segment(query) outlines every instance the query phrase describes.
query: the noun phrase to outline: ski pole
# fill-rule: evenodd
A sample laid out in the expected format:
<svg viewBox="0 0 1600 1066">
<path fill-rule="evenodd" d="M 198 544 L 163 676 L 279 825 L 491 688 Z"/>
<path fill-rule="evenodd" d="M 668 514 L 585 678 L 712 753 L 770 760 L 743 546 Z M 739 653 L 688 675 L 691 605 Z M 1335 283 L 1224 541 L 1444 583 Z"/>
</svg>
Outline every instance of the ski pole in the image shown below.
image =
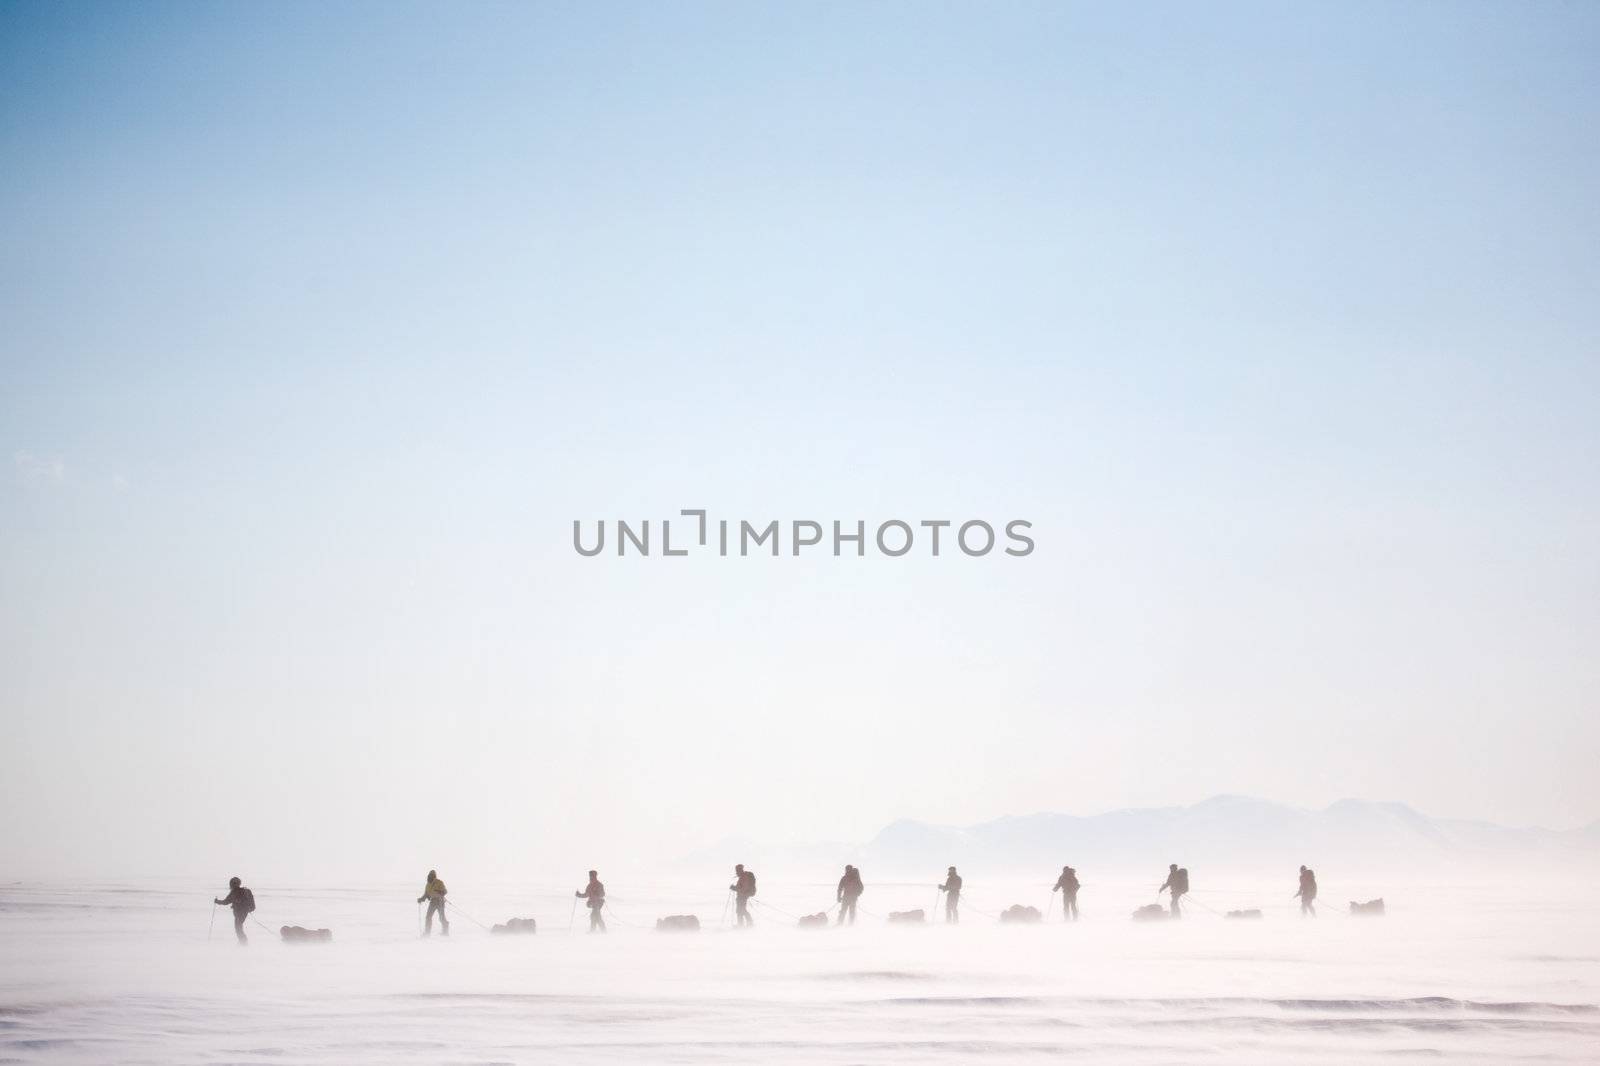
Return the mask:
<svg viewBox="0 0 1600 1066">
<path fill-rule="evenodd" d="M 417 903 L 418 926 L 419 932 L 419 937 L 424 935 L 424 928 L 423 905 L 420 899 Z"/>
<path fill-rule="evenodd" d="M 217 906 L 214 900 L 211 913 L 210 922 L 208 926 L 208 933 L 207 940 L 210 941 L 213 933 L 215 916 Z"/>
<path fill-rule="evenodd" d="M 568 929 L 569 935 L 572 931 L 574 922 L 577 903 L 577 898 L 575 895 L 569 918 L 569 925 Z"/>
<path fill-rule="evenodd" d="M 719 927 L 725 926 L 726 917 L 729 905 L 733 895 L 733 890 L 729 889 L 724 898 L 724 904 L 719 921 Z"/>
</svg>

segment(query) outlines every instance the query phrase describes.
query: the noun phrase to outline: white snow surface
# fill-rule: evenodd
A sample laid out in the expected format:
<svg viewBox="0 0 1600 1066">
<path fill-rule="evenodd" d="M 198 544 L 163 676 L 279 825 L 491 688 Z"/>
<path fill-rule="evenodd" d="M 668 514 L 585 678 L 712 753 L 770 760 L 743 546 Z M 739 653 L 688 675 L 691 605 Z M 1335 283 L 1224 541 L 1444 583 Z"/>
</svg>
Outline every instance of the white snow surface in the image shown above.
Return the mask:
<svg viewBox="0 0 1600 1066">
<path fill-rule="evenodd" d="M 856 926 L 800 931 L 792 917 L 832 906 L 832 883 L 763 881 L 751 931 L 722 926 L 722 883 L 637 886 L 609 878 L 608 935 L 584 935 L 581 908 L 569 934 L 573 885 L 479 885 L 446 876 L 456 905 L 451 937 L 418 937 L 417 884 L 285 888 L 246 880 L 259 898 L 246 947 L 236 946 L 227 912 L 219 909 L 208 939 L 212 897 L 226 885 L 161 879 L 95 884 L 15 883 L 0 887 L 0 1062 L 275 1063 L 708 1063 L 1046 1062 L 1170 1063 L 1399 1062 L 1439 1056 L 1450 1062 L 1600 1062 L 1600 924 L 1587 883 L 1543 880 L 1535 890 L 1502 885 L 1365 884 L 1346 892 L 1326 873 L 1318 920 L 1299 918 L 1288 883 L 1195 878 L 1195 892 L 1183 922 L 1132 923 L 1131 909 L 1154 899 L 1154 880 L 1084 877 L 1081 922 L 1001 926 L 993 916 L 1008 904 L 1048 905 L 1050 881 L 990 880 L 967 870 L 966 910 L 959 926 L 888 927 L 886 911 L 934 907 L 937 892 L 928 884 L 873 883 L 871 872 Z M 332 928 L 331 944 L 287 945 L 275 932 L 283 924 Z M 656 934 L 655 917 L 694 912 L 707 927 L 698 934 Z M 491 936 L 481 926 L 515 916 L 539 919 L 536 936 Z M 1388 917 L 1349 918 L 1344 897 L 1385 896 Z M 1221 911 L 1260 906 L 1262 921 L 1224 920 Z"/>
</svg>

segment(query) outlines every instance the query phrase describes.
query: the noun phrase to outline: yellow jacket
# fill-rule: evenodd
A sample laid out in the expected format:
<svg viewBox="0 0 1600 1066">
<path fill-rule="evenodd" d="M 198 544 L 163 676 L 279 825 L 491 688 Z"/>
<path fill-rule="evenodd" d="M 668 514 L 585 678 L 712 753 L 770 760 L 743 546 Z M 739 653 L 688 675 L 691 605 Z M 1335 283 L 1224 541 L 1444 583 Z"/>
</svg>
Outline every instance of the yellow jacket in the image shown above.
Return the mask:
<svg viewBox="0 0 1600 1066">
<path fill-rule="evenodd" d="M 444 882 L 440 879 L 434 879 L 426 885 L 424 894 L 426 898 L 431 900 L 436 899 L 441 899 L 447 894 L 447 889 Z"/>
</svg>

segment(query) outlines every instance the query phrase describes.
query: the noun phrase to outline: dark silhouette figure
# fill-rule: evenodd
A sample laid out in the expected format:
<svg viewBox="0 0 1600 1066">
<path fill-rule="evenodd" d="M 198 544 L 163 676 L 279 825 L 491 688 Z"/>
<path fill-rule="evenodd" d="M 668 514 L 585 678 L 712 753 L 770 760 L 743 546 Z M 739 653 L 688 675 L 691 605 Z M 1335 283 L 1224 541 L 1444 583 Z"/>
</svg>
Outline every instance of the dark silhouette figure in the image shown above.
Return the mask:
<svg viewBox="0 0 1600 1066">
<path fill-rule="evenodd" d="M 434 870 L 429 870 L 427 876 L 424 891 L 417 902 L 427 901 L 428 905 L 425 921 L 425 935 L 431 935 L 434 918 L 438 916 L 442 935 L 449 936 L 449 923 L 445 912 L 447 888 Z"/>
<path fill-rule="evenodd" d="M 438 915 L 438 932 L 450 937 L 450 920 L 445 915 L 445 895 L 450 891 L 438 877 L 438 872 L 431 869 L 427 873 L 427 884 L 422 885 L 422 895 L 417 897 L 418 904 L 427 899 L 427 919 L 422 926 L 422 936 L 434 936 L 434 915 Z"/>
<path fill-rule="evenodd" d="M 963 882 L 955 867 L 951 865 L 948 869 L 946 882 L 937 888 L 946 893 L 945 904 L 945 919 L 947 923 L 959 923 L 959 900 Z"/>
<path fill-rule="evenodd" d="M 1069 866 L 1063 866 L 1061 874 L 1054 886 L 1052 892 L 1059 890 L 1063 893 L 1064 920 L 1076 921 L 1078 917 L 1077 896 L 1080 884 L 1074 869 Z"/>
<path fill-rule="evenodd" d="M 865 889 L 858 869 L 851 865 L 846 865 L 844 874 L 838 883 L 836 898 L 841 907 L 836 924 L 845 924 L 847 914 L 850 925 L 855 923 L 858 899 Z"/>
<path fill-rule="evenodd" d="M 240 878 L 236 876 L 230 879 L 228 895 L 220 899 L 214 899 L 214 905 L 232 907 L 234 927 L 237 940 L 240 945 L 246 945 L 248 940 L 243 928 L 245 920 L 256 908 L 253 892 L 242 884 Z"/>
<path fill-rule="evenodd" d="M 1314 903 L 1318 892 L 1315 872 L 1302 864 L 1299 869 L 1299 883 L 1298 890 L 1295 895 L 1300 899 L 1301 914 L 1316 917 Z"/>
<path fill-rule="evenodd" d="M 736 876 L 735 883 L 729 886 L 729 890 L 735 893 L 736 915 L 736 927 L 753 926 L 753 920 L 748 909 L 749 900 L 756 894 L 756 879 L 754 873 L 746 870 L 742 864 L 736 864 L 735 871 Z"/>
<path fill-rule="evenodd" d="M 585 889 L 574 893 L 576 897 L 586 899 L 590 917 L 589 933 L 606 933 L 606 927 L 601 913 L 605 904 L 605 888 L 598 878 L 597 871 L 591 869 L 588 873 L 589 879 Z"/>
<path fill-rule="evenodd" d="M 1169 864 L 1169 873 L 1166 880 L 1158 889 L 1158 895 L 1162 890 L 1170 891 L 1170 910 L 1172 918 L 1181 918 L 1180 898 L 1189 892 L 1189 876 L 1186 868 L 1180 868 L 1175 864 Z"/>
</svg>

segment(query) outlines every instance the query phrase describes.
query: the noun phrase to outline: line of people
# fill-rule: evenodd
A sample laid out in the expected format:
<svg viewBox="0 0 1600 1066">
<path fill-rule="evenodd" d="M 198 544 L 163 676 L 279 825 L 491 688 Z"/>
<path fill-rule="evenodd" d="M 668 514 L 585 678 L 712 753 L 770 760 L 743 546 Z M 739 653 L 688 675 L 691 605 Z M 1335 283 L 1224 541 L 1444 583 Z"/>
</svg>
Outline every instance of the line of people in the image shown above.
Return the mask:
<svg viewBox="0 0 1600 1066">
<path fill-rule="evenodd" d="M 422 935 L 431 935 L 437 917 L 442 935 L 449 936 L 450 925 L 446 910 L 448 889 L 435 870 L 429 870 L 418 904 L 427 903 Z M 866 889 L 859 868 L 847 864 L 836 886 L 837 925 L 855 924 L 859 900 Z M 738 928 L 754 926 L 748 906 L 757 893 L 756 874 L 740 863 L 734 867 L 734 882 L 727 887 L 735 902 L 735 921 Z M 214 905 L 232 908 L 236 936 L 240 945 L 248 943 L 243 924 L 256 907 L 254 893 L 233 876 L 226 897 L 213 900 Z M 605 933 L 607 929 L 603 916 L 607 893 L 595 870 L 589 870 L 587 885 L 573 894 L 584 901 L 589 914 L 589 933 Z M 1082 884 L 1074 867 L 1064 866 L 1051 891 L 1062 893 L 1063 920 L 1076 921 L 1079 917 L 1077 897 Z M 1191 892 L 1188 870 L 1173 863 L 1156 893 L 1169 892 L 1171 917 L 1181 918 L 1180 900 Z M 945 922 L 959 924 L 961 897 L 964 883 L 955 866 L 949 866 L 944 883 L 935 886 L 943 895 Z M 1298 887 L 1292 898 L 1299 898 L 1301 915 L 1316 917 L 1315 904 L 1318 889 L 1314 871 L 1301 864 Z"/>
</svg>

